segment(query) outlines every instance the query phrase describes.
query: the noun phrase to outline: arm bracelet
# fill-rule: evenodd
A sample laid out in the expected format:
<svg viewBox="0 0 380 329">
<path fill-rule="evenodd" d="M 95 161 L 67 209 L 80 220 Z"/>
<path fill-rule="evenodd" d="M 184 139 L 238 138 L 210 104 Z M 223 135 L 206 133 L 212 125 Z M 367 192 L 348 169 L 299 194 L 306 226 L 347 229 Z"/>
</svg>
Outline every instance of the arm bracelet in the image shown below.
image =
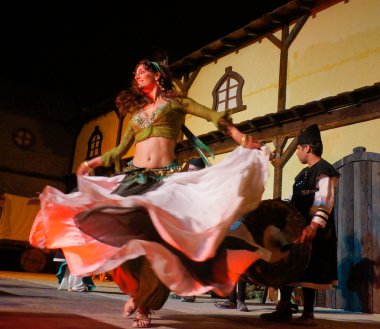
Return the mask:
<svg viewBox="0 0 380 329">
<path fill-rule="evenodd" d="M 243 134 L 243 137 L 242 137 L 240 145 L 244 147 L 244 145 L 245 147 L 248 141 L 248 137 L 247 134 Z"/>
<path fill-rule="evenodd" d="M 83 164 L 89 169 L 92 170 L 93 169 L 86 160 L 85 162 L 84 160 Z"/>
</svg>

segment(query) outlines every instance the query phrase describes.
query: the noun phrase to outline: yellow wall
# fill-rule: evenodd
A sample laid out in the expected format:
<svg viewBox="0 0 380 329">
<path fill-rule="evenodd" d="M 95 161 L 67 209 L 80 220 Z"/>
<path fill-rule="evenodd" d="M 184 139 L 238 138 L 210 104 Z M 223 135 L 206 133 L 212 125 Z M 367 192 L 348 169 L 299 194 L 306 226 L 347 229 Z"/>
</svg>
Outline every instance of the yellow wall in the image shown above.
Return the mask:
<svg viewBox="0 0 380 329">
<path fill-rule="evenodd" d="M 196 100 L 200 103 L 210 107 L 212 106 L 212 90 L 221 77 L 225 74 L 225 68 L 231 66 L 233 71 L 237 72 L 243 77 L 245 81 L 242 92 L 243 94 L 243 105 L 247 106 L 248 110 L 234 114 L 233 118 L 234 122 L 239 122 L 269 113 L 277 111 L 277 101 L 279 65 L 278 66 L 280 52 L 271 42 L 266 39 L 261 43 L 253 44 L 252 46 L 241 49 L 238 53 L 232 53 L 218 60 L 216 64 L 213 63 L 202 68 L 189 91 L 188 95 Z M 187 116 L 186 124 L 196 134 L 201 134 L 209 131 L 213 129 L 212 125 L 205 123 L 203 119 Z M 268 62 L 268 58 L 274 59 Z"/>
<path fill-rule="evenodd" d="M 103 153 L 115 147 L 116 140 L 117 136 L 118 124 L 118 119 L 116 113 L 113 111 L 103 116 L 99 117 L 94 120 L 90 121 L 85 125 L 83 127 L 77 139 L 74 161 L 72 171 L 75 172 L 81 162 L 85 160 L 87 154 L 88 142 L 91 135 L 94 132 L 95 126 L 99 126 L 99 128 L 103 135 L 103 140 L 102 144 L 101 153 Z M 123 129 L 123 133 L 127 125 L 128 120 L 128 115 L 124 120 Z M 124 156 L 128 157 L 132 155 L 134 151 L 134 147 Z"/>
<path fill-rule="evenodd" d="M 293 106 L 358 88 L 364 86 L 370 85 L 380 81 L 380 22 L 379 18 L 380 4 L 379 0 L 353 0 L 347 3 L 339 3 L 317 14 L 316 18 L 310 18 L 290 48 L 289 55 L 289 67 L 287 105 L 288 108 Z"/>
<path fill-rule="evenodd" d="M 380 82 L 380 22 L 378 15 L 380 8 L 380 0 L 352 0 L 347 3 L 339 3 L 320 12 L 315 17 L 308 20 L 289 49 L 288 70 L 287 101 L 286 108 L 316 100 Z M 233 115 L 233 119 L 236 123 L 269 113 L 277 112 L 278 75 L 280 50 L 265 38 L 261 43 L 255 43 L 226 56 L 202 68 L 189 92 L 189 96 L 208 107 L 212 105 L 212 91 L 217 82 L 225 74 L 225 68 L 230 66 L 246 80 L 243 89 L 243 104 L 247 106 L 247 110 Z M 322 132 L 324 143 L 324 158 L 332 163 L 352 153 L 352 149 L 358 146 L 365 146 L 368 152 L 380 153 L 380 144 L 378 135 L 380 119 Z M 289 193 L 295 176 L 302 168 L 295 154 L 285 167 L 283 175 L 283 197 Z M 203 134 L 213 129 L 210 125 L 197 118 L 189 118 L 185 123 L 197 134 Z M 273 169 L 270 176 L 264 198 L 271 198 L 273 191 Z M 216 158 L 216 162 L 223 158 L 222 154 Z M 275 34 L 280 39 L 280 31 Z M 272 150 L 274 145 L 267 144 Z"/>
</svg>

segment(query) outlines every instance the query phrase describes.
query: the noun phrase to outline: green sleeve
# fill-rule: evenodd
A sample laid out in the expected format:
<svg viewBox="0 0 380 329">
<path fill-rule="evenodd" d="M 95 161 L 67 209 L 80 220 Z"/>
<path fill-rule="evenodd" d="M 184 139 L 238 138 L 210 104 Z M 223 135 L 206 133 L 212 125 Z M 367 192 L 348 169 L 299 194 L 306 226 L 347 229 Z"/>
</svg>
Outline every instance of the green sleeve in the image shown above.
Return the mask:
<svg viewBox="0 0 380 329">
<path fill-rule="evenodd" d="M 127 152 L 132 145 L 134 141 L 134 132 L 130 120 L 125 131 L 125 132 L 122 137 L 120 144 L 114 148 L 101 155 L 101 158 L 104 166 L 109 166 L 113 163 L 115 163 L 115 170 L 116 172 L 120 172 L 121 168 L 121 159 L 123 155 L 127 153 Z"/>
<path fill-rule="evenodd" d="M 186 113 L 189 114 L 199 117 L 203 118 L 209 121 L 212 121 L 217 128 L 224 131 L 224 127 L 219 126 L 219 119 L 224 118 L 228 119 L 228 113 L 226 112 L 217 112 L 209 108 L 198 103 L 192 99 L 190 98 L 184 98 L 182 102 L 183 108 Z"/>
</svg>

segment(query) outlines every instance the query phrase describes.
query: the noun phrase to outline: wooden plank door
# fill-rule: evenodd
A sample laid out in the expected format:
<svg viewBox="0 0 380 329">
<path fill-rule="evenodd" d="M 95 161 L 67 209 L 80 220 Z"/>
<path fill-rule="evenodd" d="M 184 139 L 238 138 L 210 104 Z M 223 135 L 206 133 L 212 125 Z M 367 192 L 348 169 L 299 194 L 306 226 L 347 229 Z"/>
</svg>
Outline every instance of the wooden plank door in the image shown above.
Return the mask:
<svg viewBox="0 0 380 329">
<path fill-rule="evenodd" d="M 341 174 L 338 184 L 335 202 L 335 212 L 338 240 L 338 276 L 339 282 L 338 289 L 326 290 L 324 301 L 317 306 L 342 309 L 350 311 L 372 313 L 380 313 L 380 154 L 366 152 L 364 147 L 358 147 L 353 150 L 353 154 L 345 157 L 333 165 Z"/>
</svg>

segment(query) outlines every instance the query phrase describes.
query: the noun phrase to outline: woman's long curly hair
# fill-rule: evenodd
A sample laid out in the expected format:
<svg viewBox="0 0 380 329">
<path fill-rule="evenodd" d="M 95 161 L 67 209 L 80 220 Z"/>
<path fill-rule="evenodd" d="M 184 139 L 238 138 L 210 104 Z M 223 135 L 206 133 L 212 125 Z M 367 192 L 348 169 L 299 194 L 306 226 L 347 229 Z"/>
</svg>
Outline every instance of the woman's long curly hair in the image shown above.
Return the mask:
<svg viewBox="0 0 380 329">
<path fill-rule="evenodd" d="M 135 80 L 133 80 L 132 85 L 129 89 L 121 91 L 116 98 L 115 104 L 118 108 L 120 113 L 123 115 L 127 114 L 129 112 L 133 112 L 151 103 L 151 101 L 140 89 L 137 84 Z M 138 66 L 143 65 L 146 70 L 154 73 L 158 72 L 161 73 L 158 83 L 161 89 L 161 94 L 164 99 L 173 99 L 178 100 L 182 97 L 181 93 L 177 91 L 173 83 L 173 79 L 170 72 L 168 67 L 164 64 L 154 62 L 144 59 L 139 62 L 136 66 L 135 71 L 137 70 Z"/>
</svg>

